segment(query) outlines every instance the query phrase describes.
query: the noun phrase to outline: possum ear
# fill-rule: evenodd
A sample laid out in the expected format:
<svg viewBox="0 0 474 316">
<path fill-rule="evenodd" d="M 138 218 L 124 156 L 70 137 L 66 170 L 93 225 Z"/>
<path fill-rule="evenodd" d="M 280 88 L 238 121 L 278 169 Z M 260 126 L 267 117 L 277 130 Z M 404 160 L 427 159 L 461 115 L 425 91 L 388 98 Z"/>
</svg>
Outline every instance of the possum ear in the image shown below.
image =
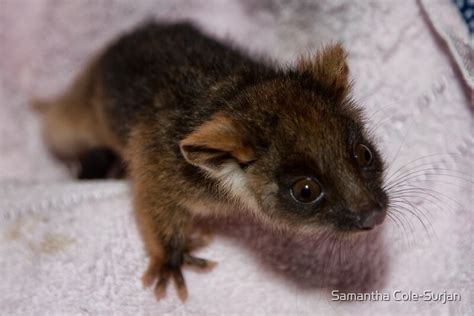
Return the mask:
<svg viewBox="0 0 474 316">
<path fill-rule="evenodd" d="M 180 149 L 185 159 L 191 164 L 202 168 L 212 173 L 220 171 L 225 164 L 233 161 L 240 165 L 248 163 L 253 160 L 253 152 L 250 147 L 245 145 L 243 141 L 243 130 L 231 119 L 222 113 L 218 113 L 212 117 L 209 121 L 205 122 L 180 142 Z"/>
<path fill-rule="evenodd" d="M 348 78 L 349 71 L 346 61 L 347 54 L 340 43 L 327 46 L 310 58 L 304 57 L 300 58 L 297 68 L 300 73 L 309 73 L 314 80 L 324 88 L 329 95 L 337 101 L 341 101 L 346 98 L 350 90 L 350 86 Z"/>
</svg>

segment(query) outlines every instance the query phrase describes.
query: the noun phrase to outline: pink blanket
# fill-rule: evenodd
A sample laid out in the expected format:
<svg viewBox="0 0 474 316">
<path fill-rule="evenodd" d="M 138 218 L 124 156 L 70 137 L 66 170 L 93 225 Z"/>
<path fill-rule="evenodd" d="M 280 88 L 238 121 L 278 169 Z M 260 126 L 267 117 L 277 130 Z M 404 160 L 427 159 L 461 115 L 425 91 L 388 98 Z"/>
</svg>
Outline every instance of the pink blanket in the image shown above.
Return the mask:
<svg viewBox="0 0 474 316">
<path fill-rule="evenodd" d="M 120 1 L 0 0 L 0 315 L 67 315 L 71 314 L 164 315 L 329 315 L 434 314 L 473 315 L 474 261 L 474 220 L 472 195 L 473 151 L 472 60 L 473 48 L 466 43 L 468 36 L 450 0 L 428 1 L 300 1 L 162 0 Z M 180 303 L 172 286 L 163 301 L 156 303 L 152 291 L 142 289 L 139 279 L 147 262 L 133 218 L 128 187 L 124 181 L 77 182 L 72 179 L 67 169 L 49 156 L 41 140 L 38 120 L 28 109 L 29 98 L 59 94 L 93 54 L 121 32 L 150 17 L 171 20 L 189 18 L 219 38 L 229 39 L 253 53 L 266 54 L 286 64 L 329 41 L 342 41 L 347 48 L 355 97 L 366 109 L 390 166 L 389 173 L 417 158 L 427 156 L 402 169 L 406 174 L 416 166 L 430 175 L 409 179 L 427 190 L 409 197 L 411 206 L 403 209 L 379 229 L 357 240 L 332 249 L 333 242 L 275 232 L 249 220 L 232 219 L 224 223 L 215 223 L 216 238 L 198 255 L 220 262 L 212 272 L 206 274 L 184 271 L 190 295 L 186 304 Z M 343 301 L 333 290 L 371 294 L 362 300 Z M 449 301 L 448 294 L 459 294 L 460 300 Z M 428 300 L 413 297 L 427 291 Z"/>
</svg>

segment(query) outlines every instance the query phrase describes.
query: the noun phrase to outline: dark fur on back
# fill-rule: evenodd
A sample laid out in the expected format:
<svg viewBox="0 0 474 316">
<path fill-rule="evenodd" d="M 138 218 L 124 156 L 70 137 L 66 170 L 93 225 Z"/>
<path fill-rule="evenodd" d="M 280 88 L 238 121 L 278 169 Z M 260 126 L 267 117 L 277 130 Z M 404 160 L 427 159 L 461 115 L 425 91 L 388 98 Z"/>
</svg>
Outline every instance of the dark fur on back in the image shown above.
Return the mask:
<svg viewBox="0 0 474 316">
<path fill-rule="evenodd" d="M 243 87 L 276 76 L 276 71 L 265 65 L 252 60 L 236 50 L 231 49 L 219 42 L 204 35 L 190 24 L 161 24 L 149 23 L 121 38 L 111 46 L 101 58 L 100 67 L 104 88 L 110 98 L 115 100 L 107 110 L 114 119 L 112 128 L 117 128 L 124 140 L 131 127 L 138 119 L 159 115 L 170 110 L 178 112 L 177 118 L 170 115 L 167 119 L 185 120 L 186 124 L 175 123 L 176 127 L 189 127 L 176 134 L 176 142 L 195 125 L 205 120 L 222 105 L 222 101 L 241 91 Z M 212 87 L 218 88 L 224 82 L 228 83 L 228 88 L 224 87 L 213 100 L 209 99 Z"/>
</svg>

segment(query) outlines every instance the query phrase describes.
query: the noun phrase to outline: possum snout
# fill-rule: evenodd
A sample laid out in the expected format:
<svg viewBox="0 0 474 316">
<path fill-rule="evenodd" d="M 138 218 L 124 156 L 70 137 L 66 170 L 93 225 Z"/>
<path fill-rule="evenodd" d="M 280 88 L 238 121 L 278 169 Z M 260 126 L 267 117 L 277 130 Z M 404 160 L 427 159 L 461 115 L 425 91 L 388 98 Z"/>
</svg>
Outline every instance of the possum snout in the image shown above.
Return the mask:
<svg viewBox="0 0 474 316">
<path fill-rule="evenodd" d="M 358 221 L 356 222 L 357 226 L 361 229 L 371 229 L 380 224 L 383 223 L 384 220 L 386 216 L 386 211 L 379 207 L 371 207 L 369 208 L 364 210 L 359 213 L 358 217 Z"/>
</svg>

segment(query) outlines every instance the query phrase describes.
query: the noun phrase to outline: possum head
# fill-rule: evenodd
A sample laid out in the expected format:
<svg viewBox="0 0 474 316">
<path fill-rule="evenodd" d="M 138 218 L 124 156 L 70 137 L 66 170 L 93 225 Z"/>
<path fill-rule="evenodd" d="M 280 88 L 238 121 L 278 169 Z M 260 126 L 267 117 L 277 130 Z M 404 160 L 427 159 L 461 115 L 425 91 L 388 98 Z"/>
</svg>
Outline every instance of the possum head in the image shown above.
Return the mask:
<svg viewBox="0 0 474 316">
<path fill-rule="evenodd" d="M 373 142 L 369 138 L 365 129 L 361 111 L 349 98 L 348 70 L 343 49 L 339 44 L 325 49 L 313 58 L 301 60 L 295 69 L 284 71 L 274 78 L 248 87 L 220 111 L 182 140 L 180 146 L 184 158 L 218 181 L 229 197 L 275 226 L 311 232 L 327 228 L 339 231 L 355 231 L 371 229 L 384 220 L 388 201 L 387 196 L 382 187 L 383 171 L 383 162 Z"/>
</svg>

